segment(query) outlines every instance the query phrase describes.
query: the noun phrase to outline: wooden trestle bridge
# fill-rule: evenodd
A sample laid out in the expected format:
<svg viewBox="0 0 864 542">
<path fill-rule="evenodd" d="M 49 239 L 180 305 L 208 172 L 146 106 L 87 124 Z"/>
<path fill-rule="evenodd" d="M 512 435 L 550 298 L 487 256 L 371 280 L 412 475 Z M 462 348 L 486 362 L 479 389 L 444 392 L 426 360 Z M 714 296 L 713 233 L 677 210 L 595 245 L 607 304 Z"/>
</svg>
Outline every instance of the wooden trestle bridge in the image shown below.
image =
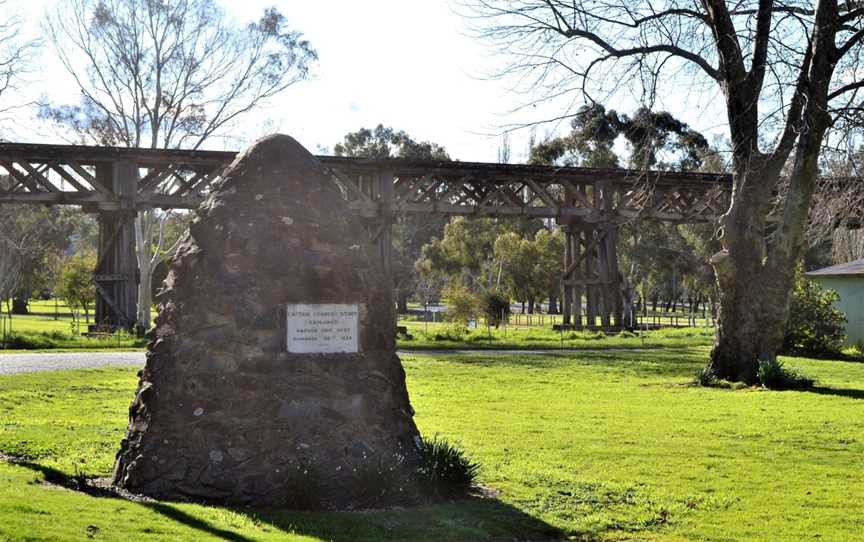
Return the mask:
<svg viewBox="0 0 864 542">
<path fill-rule="evenodd" d="M 364 218 L 378 246 L 389 277 L 392 254 L 391 226 L 400 214 L 439 214 L 493 217 L 527 217 L 555 219 L 565 232 L 563 321 L 581 323 L 583 300 L 589 323 L 599 317 L 604 328 L 621 326 L 624 321 L 616 245 L 618 227 L 628 220 L 645 219 L 682 223 L 715 221 L 728 208 L 732 177 L 720 174 L 664 172 L 393 159 L 377 160 L 322 156 L 318 157 L 341 186 L 351 208 Z M 0 203 L 81 206 L 85 212 L 97 214 L 99 227 L 98 262 L 94 275 L 97 290 L 96 321 L 103 325 L 131 328 L 135 322 L 138 278 L 133 220 L 137 212 L 148 209 L 195 209 L 237 153 L 225 152 L 7 143 L 0 143 L 0 172 L 9 175 L 0 185 Z"/>
</svg>

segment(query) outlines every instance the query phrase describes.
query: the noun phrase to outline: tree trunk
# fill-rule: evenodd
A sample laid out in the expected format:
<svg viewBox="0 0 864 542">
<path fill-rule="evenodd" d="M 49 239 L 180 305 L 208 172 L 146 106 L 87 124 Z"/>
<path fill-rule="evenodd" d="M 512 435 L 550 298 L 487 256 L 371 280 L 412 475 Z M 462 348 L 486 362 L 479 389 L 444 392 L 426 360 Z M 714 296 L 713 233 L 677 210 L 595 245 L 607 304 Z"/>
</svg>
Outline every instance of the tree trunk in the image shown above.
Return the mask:
<svg viewBox="0 0 864 542">
<path fill-rule="evenodd" d="M 138 299 L 136 314 L 136 331 L 140 334 L 146 333 L 151 328 L 151 310 L 153 303 L 152 291 L 153 271 L 162 260 L 160 253 L 162 246 L 161 233 L 159 242 L 153 247 L 151 230 L 159 219 L 152 211 L 146 211 L 138 214 L 134 221 L 136 249 L 139 270 Z"/>
<path fill-rule="evenodd" d="M 151 321 L 152 291 L 152 274 L 153 266 L 151 260 L 151 255 L 147 254 L 148 251 L 141 246 L 140 243 L 135 243 L 139 245 L 137 250 L 138 254 L 139 274 L 137 314 L 136 317 L 136 327 L 139 332 L 145 332 L 150 329 Z"/>
<path fill-rule="evenodd" d="M 779 178 L 781 165 L 762 160 L 762 167 L 754 168 L 751 161 L 750 170 L 737 173 L 736 188 L 741 192 L 721 220 L 723 249 L 711 258 L 719 288 L 719 305 L 715 341 L 709 366 L 718 377 L 752 384 L 756 382 L 759 361 L 775 360 L 782 343 L 794 276 L 803 245 L 803 230 L 812 191 L 796 194 L 791 189 L 787 195 L 784 213 L 790 212 L 796 216 L 784 218 L 784 223 L 774 234 L 771 246 L 765 245 L 765 218 L 769 210 L 771 191 Z M 794 167 L 791 178 L 807 174 L 815 187 L 815 154 L 811 172 L 805 173 Z M 791 232 L 797 228 L 797 235 Z"/>
<path fill-rule="evenodd" d="M 549 301 L 548 314 L 559 314 L 557 303 L 557 297 L 554 291 L 549 296 Z"/>
<path fill-rule="evenodd" d="M 780 308 L 786 296 L 780 281 L 769 275 L 763 265 L 765 227 L 765 216 L 769 209 L 770 194 L 779 177 L 779 168 L 768 167 L 763 158 L 754 153 L 754 160 L 735 172 L 735 194 L 729 210 L 721 219 L 722 232 L 721 243 L 724 249 L 712 257 L 710 262 L 714 268 L 720 292 L 720 304 L 715 339 L 709 367 L 720 378 L 752 384 L 756 382 L 756 373 L 759 360 L 774 359 L 779 344 L 769 340 L 785 323 L 785 313 Z"/>
<path fill-rule="evenodd" d="M 711 356 L 710 367 L 719 378 L 754 384 L 759 360 L 774 360 L 782 342 L 786 318 L 788 313 L 789 297 L 795 267 L 787 277 L 763 268 L 759 274 L 750 274 L 745 281 L 738 274 L 726 270 L 724 279 L 717 279 L 726 284 L 721 289 L 715 341 Z M 714 261 L 715 265 L 723 266 L 727 264 Z"/>
<path fill-rule="evenodd" d="M 816 8 L 811 54 L 812 62 L 799 80 L 800 97 L 792 101 L 791 112 L 800 104 L 801 118 L 790 112 L 791 123 L 774 154 L 767 156 L 759 153 L 757 144 L 758 122 L 756 114 L 756 96 L 740 101 L 747 93 L 737 95 L 738 101 L 727 98 L 733 146 L 733 193 L 730 208 L 720 221 L 723 233 L 720 239 L 723 249 L 711 258 L 720 292 L 717 332 L 709 366 L 720 377 L 755 384 L 759 360 L 774 360 L 782 342 L 794 276 L 804 246 L 804 231 L 818 174 L 818 159 L 824 135 L 831 121 L 828 111 L 828 89 L 836 60 L 837 2 L 818 2 Z M 795 153 L 780 219 L 769 244 L 765 245 L 765 220 L 780 173 L 794 142 Z M 744 82 L 740 90 L 753 89 Z"/>
<path fill-rule="evenodd" d="M 534 314 L 535 304 L 535 300 L 533 299 L 529 299 L 528 302 L 528 314 Z"/>
<path fill-rule="evenodd" d="M 404 292 L 397 292 L 397 312 L 400 314 L 404 314 L 408 312 L 407 301 L 408 303 L 408 294 Z"/>
<path fill-rule="evenodd" d="M 25 297 L 13 297 L 12 302 L 11 314 L 20 315 L 25 315 L 29 314 L 28 303 L 29 299 Z"/>
</svg>

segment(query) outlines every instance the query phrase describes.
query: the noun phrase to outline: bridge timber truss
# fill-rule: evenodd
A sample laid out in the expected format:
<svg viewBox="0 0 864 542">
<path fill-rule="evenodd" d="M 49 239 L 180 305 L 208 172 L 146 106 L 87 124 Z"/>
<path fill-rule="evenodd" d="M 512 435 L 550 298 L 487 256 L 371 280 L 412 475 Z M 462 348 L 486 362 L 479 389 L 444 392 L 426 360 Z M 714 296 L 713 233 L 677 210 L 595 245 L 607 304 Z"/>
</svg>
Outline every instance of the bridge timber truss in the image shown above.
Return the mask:
<svg viewBox="0 0 864 542">
<path fill-rule="evenodd" d="M 728 209 L 732 177 L 720 174 L 663 172 L 392 159 L 380 160 L 319 156 L 320 161 L 341 187 L 350 207 L 363 218 L 379 248 L 388 278 L 392 272 L 392 224 L 402 215 L 442 214 L 484 217 L 529 217 L 556 220 L 565 234 L 565 262 L 562 276 L 564 323 L 581 327 L 583 306 L 591 328 L 599 317 L 601 328 L 625 326 L 616 245 L 619 226 L 631 220 L 658 220 L 677 223 L 713 222 Z M 138 275 L 135 247 L 134 216 L 146 209 L 196 209 L 237 153 L 229 152 L 173 150 L 9 143 L 0 143 L 0 176 L 7 175 L 0 185 L 0 204 L 76 205 L 99 217 L 98 266 L 93 272 L 97 290 L 96 320 L 99 324 L 131 328 L 135 322 Z"/>
</svg>

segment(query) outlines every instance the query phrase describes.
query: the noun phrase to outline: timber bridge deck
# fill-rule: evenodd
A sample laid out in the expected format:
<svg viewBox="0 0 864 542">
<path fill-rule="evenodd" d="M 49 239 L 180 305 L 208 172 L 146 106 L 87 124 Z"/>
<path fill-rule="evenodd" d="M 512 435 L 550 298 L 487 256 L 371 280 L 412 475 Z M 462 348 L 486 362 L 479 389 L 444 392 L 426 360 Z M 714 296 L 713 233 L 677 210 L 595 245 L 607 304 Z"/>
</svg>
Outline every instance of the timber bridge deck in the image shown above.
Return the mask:
<svg viewBox="0 0 864 542">
<path fill-rule="evenodd" d="M 604 328 L 623 324 L 622 306 L 616 246 L 618 227 L 629 220 L 658 220 L 678 223 L 711 222 L 728 209 L 732 177 L 725 174 L 518 165 L 468 162 L 389 159 L 378 160 L 321 156 L 317 157 L 342 188 L 351 208 L 364 218 L 382 256 L 385 271 L 390 275 L 392 254 L 391 226 L 398 216 L 412 214 L 440 214 L 495 217 L 527 217 L 556 219 L 566 234 L 563 277 L 565 323 L 573 316 L 581 323 L 582 298 L 590 321 L 599 316 Z M 234 152 L 175 150 L 11 143 L 0 143 L 0 188 L 0 204 L 76 205 L 98 217 L 99 229 L 98 264 L 93 276 L 97 286 L 96 322 L 130 328 L 135 320 L 138 277 L 133 219 L 137 212 L 149 209 L 196 209 L 226 167 L 238 156 Z"/>
</svg>

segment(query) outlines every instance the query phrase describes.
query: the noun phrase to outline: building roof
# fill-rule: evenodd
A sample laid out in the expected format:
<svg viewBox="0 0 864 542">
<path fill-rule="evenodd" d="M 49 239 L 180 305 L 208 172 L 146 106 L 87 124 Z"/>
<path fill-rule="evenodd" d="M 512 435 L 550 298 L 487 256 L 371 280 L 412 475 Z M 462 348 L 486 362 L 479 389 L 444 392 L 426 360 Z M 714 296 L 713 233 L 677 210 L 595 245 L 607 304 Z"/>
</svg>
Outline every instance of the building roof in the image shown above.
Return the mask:
<svg viewBox="0 0 864 542">
<path fill-rule="evenodd" d="M 805 273 L 806 275 L 811 277 L 830 276 L 860 276 L 864 277 L 864 258 L 857 260 L 820 269 Z"/>
</svg>

